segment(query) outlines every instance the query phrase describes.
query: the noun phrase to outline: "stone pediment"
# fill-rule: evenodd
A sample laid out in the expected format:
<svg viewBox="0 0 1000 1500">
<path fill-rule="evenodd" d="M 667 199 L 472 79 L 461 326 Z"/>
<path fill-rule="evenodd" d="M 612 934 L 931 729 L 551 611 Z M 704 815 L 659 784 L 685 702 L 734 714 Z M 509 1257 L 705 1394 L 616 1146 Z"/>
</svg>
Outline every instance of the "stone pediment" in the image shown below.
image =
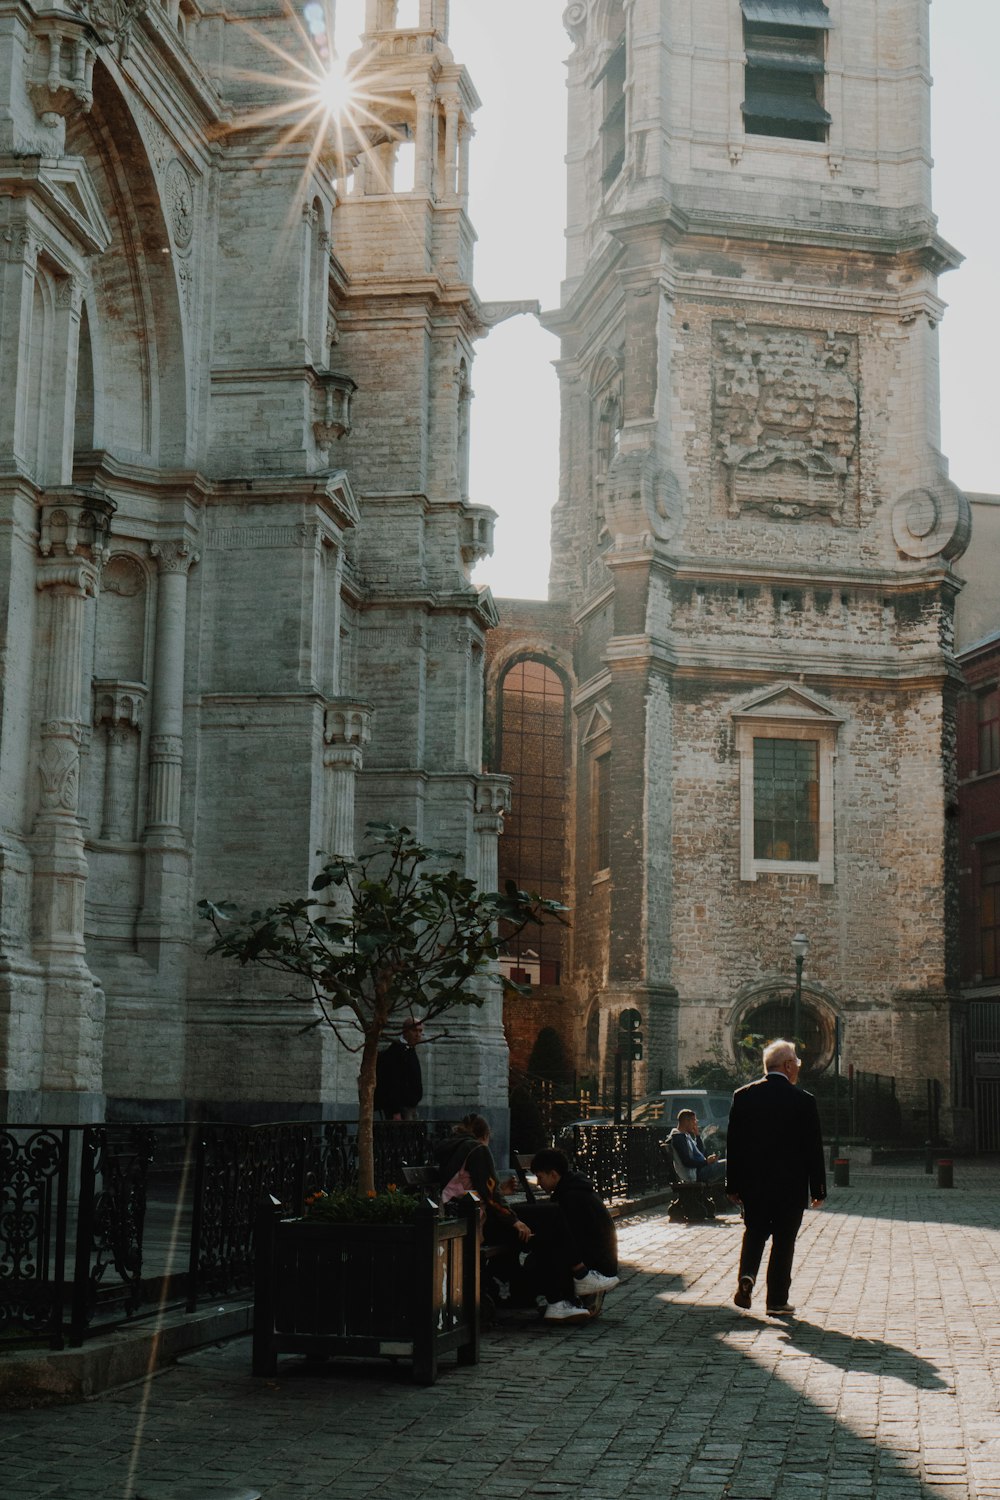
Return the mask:
<svg viewBox="0 0 1000 1500">
<path fill-rule="evenodd" d="M 783 722 L 819 722 L 835 726 L 845 721 L 838 715 L 820 698 L 798 684 L 781 683 L 745 701 L 731 713 L 732 718 L 737 721 L 747 719 L 770 719 Z"/>
<path fill-rule="evenodd" d="M 594 706 L 586 723 L 583 737 L 585 744 L 611 732 L 611 715 L 610 706 L 599 703 Z"/>
<path fill-rule="evenodd" d="M 112 236 L 111 227 L 102 207 L 85 161 L 80 157 L 62 157 L 56 162 L 38 162 L 36 184 L 65 231 L 78 242 L 87 254 L 102 254 L 110 247 Z"/>
</svg>

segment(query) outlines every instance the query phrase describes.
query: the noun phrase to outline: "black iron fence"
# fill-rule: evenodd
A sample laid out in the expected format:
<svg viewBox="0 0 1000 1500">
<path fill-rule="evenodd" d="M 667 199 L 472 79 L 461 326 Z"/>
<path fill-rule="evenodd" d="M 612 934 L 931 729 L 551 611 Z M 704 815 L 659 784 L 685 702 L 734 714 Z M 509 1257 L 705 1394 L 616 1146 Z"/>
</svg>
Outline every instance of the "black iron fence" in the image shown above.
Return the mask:
<svg viewBox="0 0 1000 1500">
<path fill-rule="evenodd" d="M 599 1194 L 606 1199 L 633 1198 L 667 1186 L 672 1179 L 667 1142 L 671 1126 L 595 1124 L 574 1124 L 562 1140 L 574 1159 L 576 1168 L 590 1179 Z"/>
<path fill-rule="evenodd" d="M 149 1309 L 171 1303 L 193 1310 L 200 1300 L 246 1289 L 252 1280 L 254 1221 L 261 1199 L 269 1193 L 298 1209 L 309 1191 L 343 1188 L 357 1179 L 357 1125 L 353 1122 L 331 1121 L 240 1126 L 202 1123 L 179 1125 L 0 1126 L 0 1348 L 43 1342 L 54 1348 L 80 1345 L 90 1331 L 106 1330 Z M 375 1184 L 401 1183 L 403 1162 L 425 1160 L 431 1141 L 451 1128 L 447 1122 L 375 1122 Z"/>
</svg>

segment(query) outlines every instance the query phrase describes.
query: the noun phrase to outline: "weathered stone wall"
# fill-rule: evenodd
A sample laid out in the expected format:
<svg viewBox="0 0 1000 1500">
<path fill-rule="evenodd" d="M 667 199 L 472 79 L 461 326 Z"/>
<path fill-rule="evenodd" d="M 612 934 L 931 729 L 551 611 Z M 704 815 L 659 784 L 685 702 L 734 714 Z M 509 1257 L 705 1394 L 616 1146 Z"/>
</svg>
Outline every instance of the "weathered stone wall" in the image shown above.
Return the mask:
<svg viewBox="0 0 1000 1500">
<path fill-rule="evenodd" d="M 292 1005 L 270 977 L 204 960 L 209 934 L 194 912 L 201 895 L 258 905 L 306 892 L 323 848 L 350 855 L 370 818 L 406 823 L 491 883 L 503 785 L 482 774 L 483 656 L 494 605 L 468 578 L 472 563 L 491 549 L 493 512 L 469 505 L 464 460 L 473 344 L 485 329 L 471 284 L 467 143 L 477 96 L 442 32 L 418 50 L 388 33 L 367 36 L 362 50 L 393 128 L 403 122 L 417 162 L 413 192 L 392 191 L 392 144 L 347 139 L 340 159 L 322 122 L 292 137 L 269 111 L 288 102 L 269 48 L 294 52 L 302 37 L 281 6 L 239 5 L 225 15 L 183 14 L 154 2 L 129 13 L 127 44 L 98 0 L 42 20 L 0 0 L 0 54 L 8 59 L 0 107 L 0 560 L 5 688 L 0 721 L 0 1044 L 4 1113 L 73 1118 L 123 1114 L 354 1112 L 355 1065 L 325 1033 L 298 1034 L 312 1008 Z M 507 1068 L 498 1000 L 459 1018 L 426 1069 L 428 1104 L 437 1109 L 485 1108 L 502 1127 Z"/>
</svg>

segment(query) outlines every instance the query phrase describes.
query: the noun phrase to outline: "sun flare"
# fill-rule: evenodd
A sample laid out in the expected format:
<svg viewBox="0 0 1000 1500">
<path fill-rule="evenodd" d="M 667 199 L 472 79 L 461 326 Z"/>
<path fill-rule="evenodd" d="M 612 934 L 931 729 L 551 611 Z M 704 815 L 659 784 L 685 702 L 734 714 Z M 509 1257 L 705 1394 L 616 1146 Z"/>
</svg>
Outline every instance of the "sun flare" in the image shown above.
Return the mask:
<svg viewBox="0 0 1000 1500">
<path fill-rule="evenodd" d="M 325 109 L 331 120 L 339 119 L 348 114 L 355 99 L 355 89 L 353 80 L 341 63 L 335 58 L 320 76 L 316 89 L 317 100 Z"/>
</svg>

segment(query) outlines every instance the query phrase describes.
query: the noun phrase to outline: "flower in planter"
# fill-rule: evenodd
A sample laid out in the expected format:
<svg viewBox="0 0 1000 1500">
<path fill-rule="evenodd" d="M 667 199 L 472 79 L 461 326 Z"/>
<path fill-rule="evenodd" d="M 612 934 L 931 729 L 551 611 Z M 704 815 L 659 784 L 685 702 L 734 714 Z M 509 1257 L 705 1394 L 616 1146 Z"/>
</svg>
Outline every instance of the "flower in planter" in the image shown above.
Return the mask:
<svg viewBox="0 0 1000 1500">
<path fill-rule="evenodd" d="M 317 1192 L 306 1199 L 304 1217 L 307 1221 L 319 1223 L 369 1223 L 406 1224 L 414 1220 L 423 1200 L 407 1193 L 400 1192 L 393 1186 L 383 1193 L 363 1193 L 353 1189 L 342 1190 L 330 1193 Z"/>
</svg>

